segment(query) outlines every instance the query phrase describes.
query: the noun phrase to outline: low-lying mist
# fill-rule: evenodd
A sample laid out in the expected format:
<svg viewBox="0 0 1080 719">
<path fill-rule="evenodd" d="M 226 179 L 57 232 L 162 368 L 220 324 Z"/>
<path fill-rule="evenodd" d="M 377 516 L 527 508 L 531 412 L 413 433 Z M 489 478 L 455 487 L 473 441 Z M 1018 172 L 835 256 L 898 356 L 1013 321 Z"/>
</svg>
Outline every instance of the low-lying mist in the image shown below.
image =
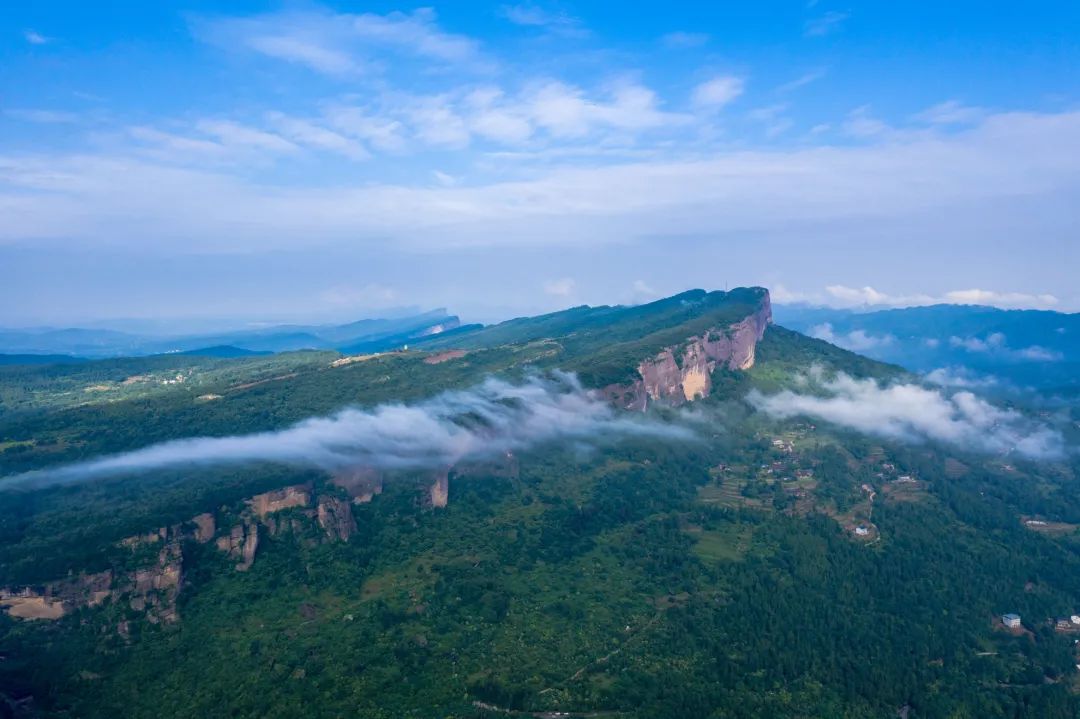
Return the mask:
<svg viewBox="0 0 1080 719">
<path fill-rule="evenodd" d="M 618 411 L 582 388 L 575 376 L 564 373 L 529 376 L 518 384 L 491 377 L 472 389 L 444 392 L 418 404 L 383 404 L 369 410 L 348 408 L 327 417 L 310 418 L 283 430 L 243 435 L 181 439 L 76 464 L 14 476 L 0 482 L 2 489 L 59 483 L 181 466 L 216 465 L 269 462 L 331 470 L 359 466 L 394 469 L 446 468 L 463 461 L 481 460 L 555 441 L 583 449 L 599 447 L 629 437 L 691 438 L 694 434 L 685 427 Z"/>
<path fill-rule="evenodd" d="M 798 416 L 812 417 L 867 434 L 903 441 L 939 441 L 969 451 L 999 454 L 1015 454 L 1031 459 L 1059 459 L 1066 455 L 1064 436 L 1057 429 L 1013 410 L 1000 408 L 966 390 L 949 392 L 912 383 L 897 383 L 882 385 L 872 379 L 856 379 L 842 373 L 827 379 L 819 369 L 813 369 L 803 379 L 806 392 L 786 390 L 768 396 L 753 390 L 747 400 L 756 408 L 780 419 Z"/>
</svg>

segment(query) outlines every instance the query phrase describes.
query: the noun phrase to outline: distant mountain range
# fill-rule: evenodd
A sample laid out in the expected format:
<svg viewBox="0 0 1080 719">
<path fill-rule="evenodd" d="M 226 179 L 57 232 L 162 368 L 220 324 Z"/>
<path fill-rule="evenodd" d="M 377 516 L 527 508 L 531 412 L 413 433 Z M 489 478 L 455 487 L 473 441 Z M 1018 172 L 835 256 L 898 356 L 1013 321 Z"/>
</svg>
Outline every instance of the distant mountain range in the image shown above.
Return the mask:
<svg viewBox="0 0 1080 719">
<path fill-rule="evenodd" d="M 946 383 L 987 385 L 1003 381 L 1013 384 L 1043 388 L 1074 388 L 1080 384 L 1080 314 L 1030 310 L 1004 310 L 986 306 L 939 305 L 868 312 L 778 304 L 775 309 L 776 320 L 779 324 L 876 359 L 898 364 L 914 371 L 934 374 L 930 377 Z"/>
<path fill-rule="evenodd" d="M 58 355 L 52 359 L 95 358 L 179 353 L 226 357 L 307 349 L 332 349 L 344 352 L 375 351 L 395 347 L 414 339 L 436 335 L 461 326 L 458 317 L 448 314 L 444 308 L 423 313 L 391 319 L 365 319 L 343 325 L 282 325 L 217 333 L 170 336 L 139 334 L 106 329 L 67 328 L 17 329 L 0 330 L 0 355 Z"/>
</svg>

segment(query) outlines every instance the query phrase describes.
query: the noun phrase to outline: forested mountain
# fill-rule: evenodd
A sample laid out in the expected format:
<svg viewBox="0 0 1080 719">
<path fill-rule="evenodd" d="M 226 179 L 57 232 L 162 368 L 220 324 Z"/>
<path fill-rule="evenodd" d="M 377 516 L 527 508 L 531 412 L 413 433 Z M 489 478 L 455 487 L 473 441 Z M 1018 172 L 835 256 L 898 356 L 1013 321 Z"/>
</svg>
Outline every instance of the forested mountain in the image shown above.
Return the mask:
<svg viewBox="0 0 1080 719">
<path fill-rule="evenodd" d="M 238 357 L 181 355 L 0 367 L 0 685 L 6 713 L 17 716 L 458 717 L 1075 717 L 1080 712 L 1074 615 L 1080 612 L 1080 468 L 1074 450 L 1080 417 L 1070 406 L 1052 416 L 1001 407 L 920 384 L 907 372 L 774 324 L 764 288 L 693 291 L 641 306 L 588 307 L 414 338 L 407 345 Z M 1019 628 L 1001 624 L 1006 612 L 1021 615 Z"/>
<path fill-rule="evenodd" d="M 97 329 L 54 329 L 0 330 L 0 353 L 15 354 L 63 354 L 98 358 L 175 353 L 192 353 L 222 356 L 222 350 L 228 350 L 227 356 L 238 356 L 246 353 L 277 352 L 317 349 L 341 350 L 345 352 L 384 349 L 399 346 L 411 340 L 437 334 L 458 327 L 460 323 L 457 317 L 440 309 L 419 314 L 387 319 L 367 319 L 340 325 L 274 325 L 258 328 L 206 334 L 162 335 L 147 335 Z"/>
</svg>

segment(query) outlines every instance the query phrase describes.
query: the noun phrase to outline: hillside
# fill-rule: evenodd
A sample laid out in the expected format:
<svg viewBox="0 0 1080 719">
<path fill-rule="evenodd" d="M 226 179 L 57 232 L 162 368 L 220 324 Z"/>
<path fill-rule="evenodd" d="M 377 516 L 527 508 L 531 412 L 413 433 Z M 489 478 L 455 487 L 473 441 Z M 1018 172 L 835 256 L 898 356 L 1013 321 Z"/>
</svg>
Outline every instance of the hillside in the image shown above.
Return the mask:
<svg viewBox="0 0 1080 719">
<path fill-rule="evenodd" d="M 306 352 L 237 358 L 173 356 L 0 369 L 0 644 L 0 693 L 31 716 L 456 717 L 545 716 L 603 717 L 1074 716 L 1079 709 L 1072 631 L 1045 622 L 1080 610 L 1080 495 L 1075 457 L 985 452 L 970 443 L 858 429 L 849 405 L 832 415 L 776 414 L 768 403 L 787 397 L 816 412 L 814 401 L 869 395 L 874 406 L 894 397 L 947 398 L 915 385 L 904 371 L 770 323 L 768 292 L 750 287 L 725 293 L 697 290 L 636 307 L 584 307 L 411 341 L 408 350 L 357 354 Z M 234 455 L 259 432 L 275 432 L 242 462 L 174 461 L 87 474 L 12 476 L 196 436 L 226 438 Z M 1003 630 L 998 617 L 1013 610 L 1025 617 L 1022 633 Z M 300 462 L 290 446 L 331 450 L 317 462 Z M 1001 414 L 998 425 L 1018 427 L 1040 419 Z M 456 460 L 432 451 L 445 436 Z M 330 444 L 311 444 L 311 436 L 326 429 Z M 348 461 L 350 442 L 367 448 Z M 558 373 L 576 371 L 585 387 Z"/>
</svg>

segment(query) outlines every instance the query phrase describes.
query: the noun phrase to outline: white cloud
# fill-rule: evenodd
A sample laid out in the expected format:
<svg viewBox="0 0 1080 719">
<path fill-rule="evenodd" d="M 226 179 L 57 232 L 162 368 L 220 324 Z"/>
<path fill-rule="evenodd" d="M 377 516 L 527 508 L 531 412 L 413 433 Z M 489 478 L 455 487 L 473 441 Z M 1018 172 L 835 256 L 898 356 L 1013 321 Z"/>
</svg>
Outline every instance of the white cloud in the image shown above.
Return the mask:
<svg viewBox="0 0 1080 719">
<path fill-rule="evenodd" d="M 329 123 L 344 134 L 362 139 L 378 150 L 393 153 L 403 152 L 407 147 L 406 127 L 400 120 L 389 117 L 373 115 L 367 109 L 358 107 L 339 107 L 327 108 L 326 116 Z"/>
<path fill-rule="evenodd" d="M 296 152 L 300 149 L 293 143 L 278 135 L 230 121 L 222 120 L 201 120 L 195 123 L 195 129 L 204 134 L 215 138 L 226 146 L 243 147 L 280 153 L 291 153 Z"/>
<path fill-rule="evenodd" d="M 697 107 L 713 109 L 719 109 L 733 101 L 743 93 L 745 83 L 743 79 L 735 76 L 725 75 L 715 77 L 700 84 L 695 88 L 692 94 L 692 102 Z"/>
<path fill-rule="evenodd" d="M 330 74 L 342 74 L 360 71 L 366 66 L 345 51 L 323 46 L 314 41 L 296 37 L 273 35 L 261 35 L 246 39 L 245 44 L 251 49 L 268 56 L 287 61 L 302 64 L 320 72 Z"/>
<path fill-rule="evenodd" d="M 392 12 L 384 16 L 369 13 L 356 16 L 347 16 L 351 22 L 352 30 L 363 40 L 396 48 L 401 51 L 440 61 L 462 63 L 479 60 L 479 45 L 471 38 L 442 31 L 437 25 L 435 12 L 430 8 L 421 8 L 410 13 Z"/>
<path fill-rule="evenodd" d="M 703 46 L 709 42 L 710 37 L 707 33 L 694 32 L 676 31 L 665 34 L 661 37 L 661 41 L 665 46 L 673 48 L 694 48 Z"/>
<path fill-rule="evenodd" d="M 1054 361 L 1059 361 L 1063 359 L 1063 353 L 1048 349 L 1037 345 L 1033 345 L 1016 351 L 1019 357 L 1033 361 L 1041 361 L 1045 362 Z"/>
<path fill-rule="evenodd" d="M 827 294 L 833 300 L 832 304 L 843 307 L 896 306 L 916 306 L 934 304 L 934 298 L 927 295 L 891 295 L 877 291 L 874 287 L 866 286 L 859 288 L 853 288 L 841 285 L 830 285 L 825 288 Z"/>
<path fill-rule="evenodd" d="M 429 145 L 450 148 L 463 148 L 470 143 L 471 135 L 463 118 L 458 112 L 450 98 L 443 95 L 412 99 L 406 110 L 406 115 L 414 133 L 419 140 Z"/>
<path fill-rule="evenodd" d="M 808 37 L 819 37 L 827 35 L 838 30 L 844 21 L 849 18 L 849 13 L 836 11 L 830 11 L 820 16 L 807 20 L 804 26 L 804 35 Z"/>
<path fill-rule="evenodd" d="M 43 45 L 52 41 L 52 39 L 32 29 L 23 30 L 23 37 L 29 44 L 36 45 Z"/>
<path fill-rule="evenodd" d="M 784 93 L 790 92 L 815 82 L 825 77 L 827 73 L 826 69 L 822 68 L 818 68 L 807 72 L 792 80 L 777 87 L 777 92 Z"/>
<path fill-rule="evenodd" d="M 448 173 L 443 172 L 439 170 L 433 170 L 432 175 L 437 183 L 445 187 L 452 187 L 460 184 L 460 179 Z"/>
<path fill-rule="evenodd" d="M 543 28 L 549 32 L 567 37 L 582 37 L 588 34 L 582 25 L 580 19 L 560 11 L 549 11 L 531 3 L 524 3 L 513 5 L 505 5 L 500 8 L 501 15 L 514 24 L 527 27 Z"/>
<path fill-rule="evenodd" d="M 947 135 L 852 145 L 716 152 L 686 159 L 655 154 L 609 164 L 573 164 L 536 169 L 521 177 L 473 182 L 457 188 L 430 188 L 428 168 L 421 170 L 421 185 L 368 182 L 278 186 L 219 168 L 181 169 L 133 157 L 130 150 L 107 153 L 25 153 L 0 157 L 0 204 L 6 221 L 0 225 L 0 242 L 24 242 L 47 238 L 64 247 L 130 243 L 142 246 L 149 230 L 161 248 L 180 242 L 218 251 L 273 247 L 307 247 L 312 242 L 379 245 L 389 238 L 399 245 L 422 248 L 533 244 L 544 245 L 623 242 L 661 237 L 790 232 L 792 227 L 857 229 L 869 237 L 898 222 L 910 229 L 912 218 L 929 212 L 949 217 L 947 222 L 935 220 L 935 231 L 947 234 L 956 222 L 983 222 L 1004 200 L 1023 196 L 1045 227 L 1071 227 L 1080 180 L 1072 154 L 1061 149 L 1080 146 L 1080 113 L 1034 114 L 993 115 L 973 129 Z M 393 125 L 389 119 L 344 111 L 329 119 L 334 130 L 350 137 Z M 897 303 L 903 300 L 872 289 L 834 303 L 847 305 Z M 564 132 L 591 127 L 576 110 L 544 119 Z M 216 152 L 221 144 L 205 138 L 173 139 Z M 1004 241 L 1013 235 L 990 230 L 983 242 Z M 386 138 L 405 137 L 404 130 L 387 130 Z M 26 192 L 46 184 L 48 192 Z"/>
<path fill-rule="evenodd" d="M 618 411 L 607 402 L 586 391 L 572 375 L 557 373 L 549 377 L 532 376 L 515 385 L 492 377 L 470 389 L 444 392 L 417 404 L 383 404 L 368 410 L 349 408 L 325 417 L 312 417 L 280 431 L 221 437 L 196 437 L 166 442 L 61 468 L 5 478 L 5 486 L 77 481 L 164 468 L 268 462 L 330 470 L 361 466 L 392 469 L 449 468 L 460 462 L 484 460 L 554 442 L 587 450 L 630 438 L 650 436 L 676 440 L 693 439 L 693 433 L 686 428 Z"/>
<path fill-rule="evenodd" d="M 573 294 L 576 289 L 576 282 L 571 278 L 567 277 L 548 281 L 544 283 L 544 288 L 545 293 L 558 297 L 567 297 Z"/>
<path fill-rule="evenodd" d="M 994 376 L 981 376 L 974 373 L 969 369 L 961 367 L 944 367 L 932 370 L 924 375 L 924 379 L 929 383 L 944 387 L 966 388 L 973 389 L 984 389 L 998 386 L 1001 382 Z"/>
<path fill-rule="evenodd" d="M 1006 344 L 1006 338 L 1003 333 L 998 332 L 988 335 L 985 339 L 981 339 L 974 337 L 966 338 L 962 338 L 955 336 L 950 337 L 949 342 L 950 346 L 958 348 L 963 348 L 970 352 L 984 353 L 1005 348 Z"/>
<path fill-rule="evenodd" d="M 3 115 L 19 121 L 40 124 L 70 124 L 79 122 L 81 118 L 78 114 L 70 112 L 39 109 L 12 108 L 3 111 Z"/>
<path fill-rule="evenodd" d="M 852 137 L 864 139 L 885 135 L 891 131 L 890 126 L 872 115 L 868 106 L 862 106 L 852 111 L 842 125 L 844 132 Z"/>
<path fill-rule="evenodd" d="M 827 303 L 838 307 L 908 307 L 938 304 L 968 304 L 990 306 L 1007 309 L 1028 308 L 1049 309 L 1060 303 L 1057 297 L 1049 294 L 1033 294 L 1013 292 L 1001 292 L 979 289 L 953 290 L 938 296 L 925 294 L 903 295 L 893 295 L 879 291 L 872 287 L 853 288 L 842 285 L 826 286 Z"/>
<path fill-rule="evenodd" d="M 367 160 L 371 155 L 362 144 L 331 130 L 309 121 L 274 112 L 268 115 L 269 122 L 285 136 L 295 143 L 339 154 L 351 160 Z"/>
<path fill-rule="evenodd" d="M 982 108 L 967 106 L 955 100 L 949 100 L 931 107 L 915 115 L 915 119 L 926 124 L 937 125 L 971 124 L 980 121 L 988 113 Z"/>
<path fill-rule="evenodd" d="M 901 383 L 882 386 L 872 379 L 858 380 L 841 373 L 833 379 L 815 381 L 819 393 L 801 394 L 786 390 L 773 395 L 764 395 L 754 390 L 748 400 L 760 410 L 780 418 L 800 416 L 812 417 L 867 434 L 908 442 L 937 441 L 967 450 L 997 454 L 1014 454 L 1033 459 L 1056 459 L 1064 456 L 1064 441 L 1060 432 L 1011 410 L 1000 409 L 966 391 L 948 394 L 918 385 Z"/>
<path fill-rule="evenodd" d="M 639 279 L 634 281 L 632 288 L 635 294 L 656 297 L 661 294 L 643 280 Z"/>
<path fill-rule="evenodd" d="M 875 336 L 867 334 L 864 330 L 854 330 L 845 334 L 836 334 L 831 323 L 824 323 L 813 327 L 809 331 L 810 336 L 823 340 L 840 347 L 856 352 L 863 352 L 881 347 L 890 345 L 896 341 L 895 337 L 891 335 Z"/>
<path fill-rule="evenodd" d="M 403 57 L 417 58 L 433 63 L 451 63 L 458 67 L 489 69 L 490 63 L 482 57 L 478 43 L 469 37 L 445 32 L 439 28 L 434 11 L 423 7 L 411 13 L 393 12 L 383 15 L 371 13 L 351 14 L 322 11 L 292 11 L 237 18 L 198 19 L 193 24 L 193 31 L 202 39 L 231 51 L 245 49 L 270 57 L 303 65 L 318 72 L 331 75 L 344 75 L 381 72 L 380 55 L 387 52 Z"/>
<path fill-rule="evenodd" d="M 533 134 L 533 125 L 520 106 L 505 103 L 503 92 L 496 88 L 485 88 L 474 91 L 467 96 L 464 103 L 469 109 L 469 125 L 473 132 L 482 137 L 505 144 L 519 144 L 529 139 Z"/>
<path fill-rule="evenodd" d="M 533 87 L 525 92 L 521 100 L 523 113 L 527 114 L 534 123 L 558 138 L 577 138 L 585 136 L 599 128 L 605 128 L 626 131 L 642 131 L 667 126 L 683 124 L 689 121 L 689 117 L 660 110 L 657 96 L 651 89 L 632 82 L 619 82 L 612 88 L 609 103 L 588 98 L 582 89 L 556 81 L 549 81 Z"/>
<path fill-rule="evenodd" d="M 1012 292 L 998 292 L 972 288 L 974 289 L 958 290 L 947 292 L 944 296 L 945 301 L 949 303 L 992 306 L 1004 308 L 1041 308 L 1048 309 L 1060 303 L 1059 299 L 1053 295 L 1044 293 L 1036 295 Z"/>
<path fill-rule="evenodd" d="M 1019 349 L 1015 349 L 1008 346 L 1006 336 L 999 331 L 988 335 L 984 338 L 950 336 L 949 341 L 950 346 L 963 349 L 969 352 L 989 354 L 1008 359 L 1044 362 L 1055 361 L 1060 361 L 1063 357 L 1062 353 L 1036 345 Z"/>
</svg>

